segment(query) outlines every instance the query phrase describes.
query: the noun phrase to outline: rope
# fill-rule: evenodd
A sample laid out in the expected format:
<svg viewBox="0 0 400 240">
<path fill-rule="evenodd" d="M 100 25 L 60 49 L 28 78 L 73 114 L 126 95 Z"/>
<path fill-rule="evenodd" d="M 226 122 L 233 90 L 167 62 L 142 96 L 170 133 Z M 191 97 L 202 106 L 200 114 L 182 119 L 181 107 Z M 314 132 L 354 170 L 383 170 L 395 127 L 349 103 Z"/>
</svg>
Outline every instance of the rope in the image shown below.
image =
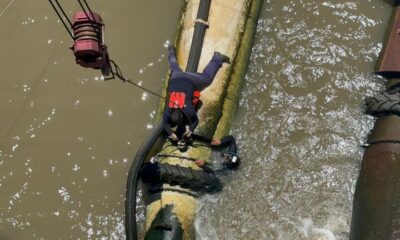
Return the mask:
<svg viewBox="0 0 400 240">
<path fill-rule="evenodd" d="M 166 98 L 144 87 L 143 87 L 136 83 L 132 81 L 132 80 L 125 77 L 120 68 L 115 62 L 114 60 L 110 60 L 110 62 L 114 68 L 112 71 L 118 78 L 124 82 L 127 82 L 149 93 L 153 95 L 162 99 L 167 100 Z"/>
<path fill-rule="evenodd" d="M 192 161 L 196 161 L 198 159 L 188 157 L 175 155 L 165 154 L 157 154 L 156 157 L 167 158 L 167 157 L 171 157 L 175 158 L 188 160 Z"/>
<path fill-rule="evenodd" d="M 132 85 L 159 98 L 174 104 L 174 105 L 178 107 L 177 109 L 179 109 L 185 116 L 189 122 L 189 124 L 192 124 L 191 118 L 188 115 L 183 109 L 179 108 L 179 105 L 176 103 L 167 99 L 167 98 L 148 89 L 144 87 L 143 87 L 129 79 L 125 77 L 120 68 L 114 61 L 110 59 L 110 62 L 112 73 L 124 82 L 130 83 Z"/>
</svg>

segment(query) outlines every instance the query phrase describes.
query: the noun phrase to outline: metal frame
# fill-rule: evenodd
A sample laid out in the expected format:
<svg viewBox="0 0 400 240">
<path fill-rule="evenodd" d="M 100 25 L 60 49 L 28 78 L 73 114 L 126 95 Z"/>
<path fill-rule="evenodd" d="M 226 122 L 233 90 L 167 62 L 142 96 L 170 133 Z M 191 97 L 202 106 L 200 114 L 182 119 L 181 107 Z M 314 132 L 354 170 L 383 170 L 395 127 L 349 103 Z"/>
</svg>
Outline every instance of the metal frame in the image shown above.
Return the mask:
<svg viewBox="0 0 400 240">
<path fill-rule="evenodd" d="M 73 27 L 73 25 L 60 3 L 56 0 L 49 0 L 49 2 L 61 21 L 72 39 L 74 40 L 76 39 L 72 31 Z M 91 9 L 86 0 L 77 0 L 82 10 L 85 14 L 87 18 L 91 23 L 93 28 L 96 29 L 96 26 L 89 20 L 93 19 L 93 21 L 95 21 L 95 17 L 92 10 Z M 102 42 L 104 42 L 104 27 L 103 25 L 101 32 L 102 30 Z M 100 36 L 98 36 L 99 38 L 100 40 Z"/>
</svg>

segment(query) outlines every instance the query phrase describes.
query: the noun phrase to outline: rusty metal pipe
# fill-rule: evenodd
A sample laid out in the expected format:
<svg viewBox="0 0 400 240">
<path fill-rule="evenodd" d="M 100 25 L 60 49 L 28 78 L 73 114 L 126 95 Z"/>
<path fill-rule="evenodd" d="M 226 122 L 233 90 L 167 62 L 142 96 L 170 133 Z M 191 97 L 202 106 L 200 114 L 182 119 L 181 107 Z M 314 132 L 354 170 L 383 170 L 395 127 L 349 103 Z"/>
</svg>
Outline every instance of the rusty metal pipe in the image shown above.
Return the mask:
<svg viewBox="0 0 400 240">
<path fill-rule="evenodd" d="M 400 138 L 400 117 L 396 116 L 385 116 L 378 119 L 368 139 L 369 145 L 365 152 L 360 173 L 357 184 L 354 198 L 352 222 L 350 236 L 350 240 L 375 240 L 380 239 L 391 240 L 400 239 Z"/>
<path fill-rule="evenodd" d="M 387 78 L 400 78 L 400 0 L 394 0 L 394 8 L 392 12 L 392 16 L 390 22 L 383 49 L 379 58 L 377 64 L 375 68 L 375 73 L 376 73 Z"/>
<path fill-rule="evenodd" d="M 391 115 L 378 117 L 374 127 L 368 138 L 367 147 L 365 151 L 360 172 L 355 191 L 353 206 L 352 220 L 350 232 L 350 240 L 396 240 L 400 239 L 400 117 L 391 113 Z M 400 86 L 400 0 L 393 0 L 394 7 L 384 47 L 378 60 L 375 70 L 376 73 L 389 79 L 386 85 L 388 91 L 398 92 Z"/>
</svg>

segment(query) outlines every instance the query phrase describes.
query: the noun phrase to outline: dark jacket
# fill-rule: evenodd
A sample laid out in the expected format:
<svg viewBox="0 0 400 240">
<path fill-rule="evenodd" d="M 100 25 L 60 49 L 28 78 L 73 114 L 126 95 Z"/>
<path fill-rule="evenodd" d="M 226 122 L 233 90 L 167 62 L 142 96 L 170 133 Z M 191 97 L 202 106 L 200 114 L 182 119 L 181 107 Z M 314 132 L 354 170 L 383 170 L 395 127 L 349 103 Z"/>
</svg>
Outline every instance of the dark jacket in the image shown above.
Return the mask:
<svg viewBox="0 0 400 240">
<path fill-rule="evenodd" d="M 179 108 L 180 107 L 170 101 L 170 97 L 171 93 L 177 92 L 184 93 L 185 95 L 184 105 L 182 109 L 183 117 L 183 121 L 181 125 L 188 125 L 192 133 L 197 126 L 199 121 L 197 115 L 197 113 L 193 106 L 193 100 L 194 86 L 192 82 L 187 80 L 186 78 L 181 77 L 179 78 L 171 78 L 168 89 L 168 101 L 167 99 L 163 117 L 164 127 L 168 135 L 170 135 L 173 133 L 172 128 L 173 127 L 169 119 L 171 111 L 175 108 Z"/>
</svg>

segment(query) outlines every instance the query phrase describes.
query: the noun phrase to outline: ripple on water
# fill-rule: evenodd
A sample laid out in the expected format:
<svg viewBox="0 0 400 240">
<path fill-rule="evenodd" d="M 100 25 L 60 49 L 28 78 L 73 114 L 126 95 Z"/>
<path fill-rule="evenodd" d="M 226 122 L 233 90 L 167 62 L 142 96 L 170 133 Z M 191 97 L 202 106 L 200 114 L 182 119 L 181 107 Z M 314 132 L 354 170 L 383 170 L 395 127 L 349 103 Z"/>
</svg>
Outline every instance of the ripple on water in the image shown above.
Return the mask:
<svg viewBox="0 0 400 240">
<path fill-rule="evenodd" d="M 199 239 L 334 239 L 348 239 L 354 186 L 363 152 L 361 146 L 373 125 L 373 119 L 363 115 L 362 103 L 365 96 L 373 95 L 382 88 L 381 80 L 370 73 L 374 63 L 382 47 L 381 36 L 374 36 L 373 30 L 382 26 L 382 21 L 370 12 L 371 4 L 379 5 L 378 1 L 364 3 L 328 1 L 266 1 L 257 30 L 257 35 L 236 120 L 233 127 L 233 134 L 237 137 L 243 162 L 240 171 L 224 177 L 225 191 L 219 195 L 203 198 L 196 225 Z"/>
</svg>

